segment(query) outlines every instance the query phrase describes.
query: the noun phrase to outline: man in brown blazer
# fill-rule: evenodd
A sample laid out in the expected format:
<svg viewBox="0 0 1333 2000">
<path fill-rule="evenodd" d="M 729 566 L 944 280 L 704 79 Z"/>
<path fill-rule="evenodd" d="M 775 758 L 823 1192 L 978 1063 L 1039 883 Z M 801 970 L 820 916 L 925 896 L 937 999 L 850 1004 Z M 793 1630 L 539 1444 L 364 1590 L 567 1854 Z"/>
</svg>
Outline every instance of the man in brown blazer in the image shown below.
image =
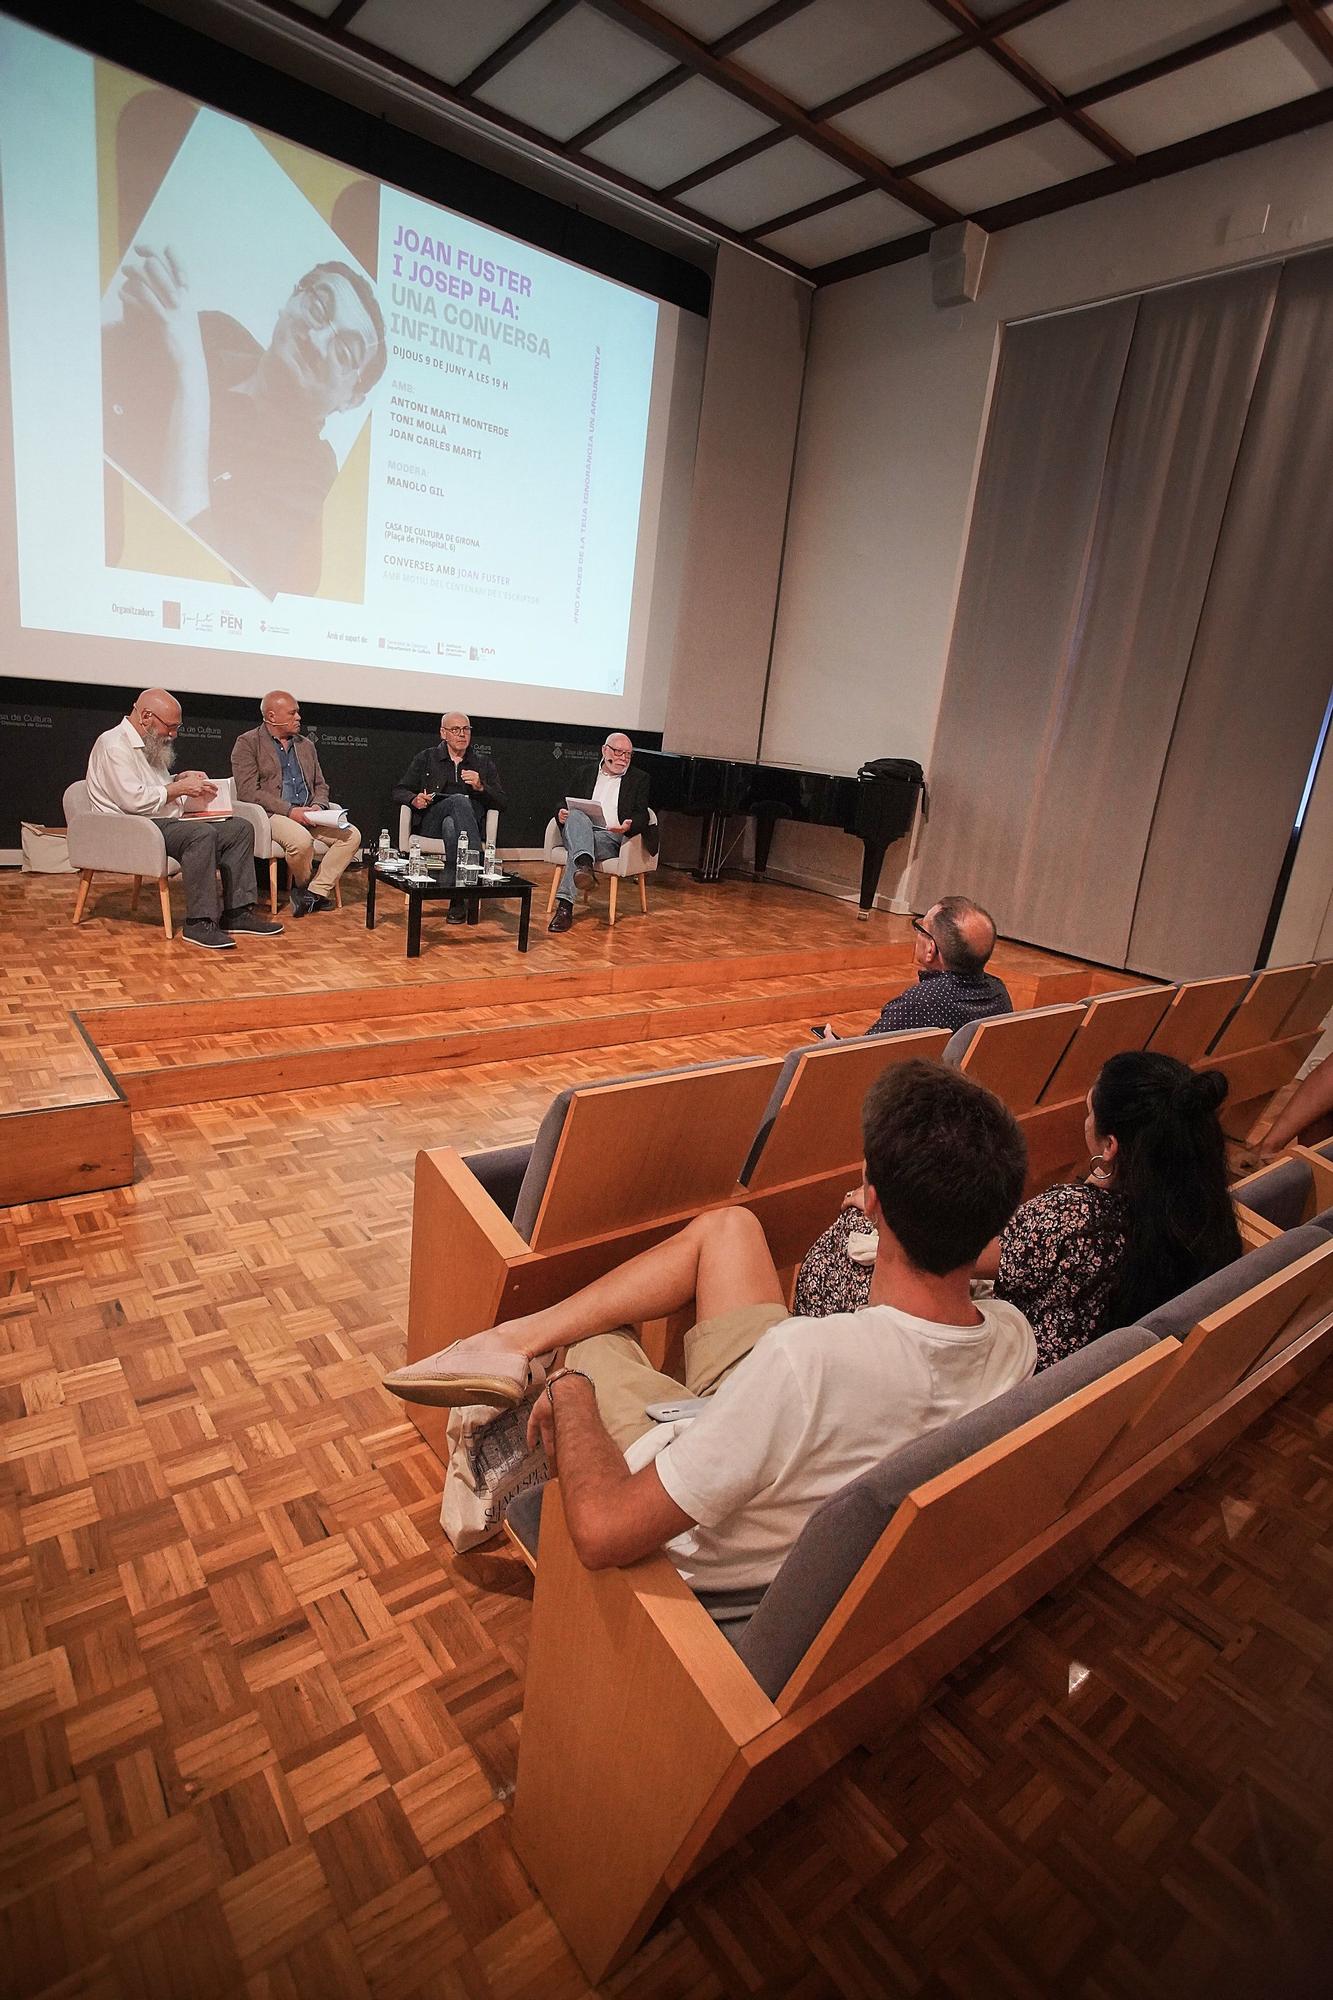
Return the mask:
<svg viewBox="0 0 1333 2000">
<path fill-rule="evenodd" d="M 314 744 L 301 733 L 300 708 L 291 693 L 276 691 L 265 696 L 261 704 L 262 724 L 237 739 L 230 757 L 237 798 L 260 806 L 269 814 L 273 840 L 286 859 L 291 885 L 291 907 L 294 918 L 332 908 L 335 884 L 359 850 L 362 836 L 356 826 L 309 825 L 308 815 L 328 806 L 330 796 Z M 326 848 L 316 873 L 314 848 L 317 838 Z"/>
</svg>

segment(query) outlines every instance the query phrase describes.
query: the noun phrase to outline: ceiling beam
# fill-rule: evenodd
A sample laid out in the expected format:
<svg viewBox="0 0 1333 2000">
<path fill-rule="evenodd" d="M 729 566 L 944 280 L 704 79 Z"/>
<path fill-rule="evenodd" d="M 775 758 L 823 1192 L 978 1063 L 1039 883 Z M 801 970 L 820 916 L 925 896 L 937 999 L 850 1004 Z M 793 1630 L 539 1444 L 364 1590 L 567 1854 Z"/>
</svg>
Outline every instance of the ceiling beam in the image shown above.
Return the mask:
<svg viewBox="0 0 1333 2000">
<path fill-rule="evenodd" d="M 504 41 L 459 81 L 456 87 L 462 96 L 471 95 L 572 10 L 576 0 L 547 0 L 547 4 Z"/>
<path fill-rule="evenodd" d="M 491 106 L 467 98 L 439 78 L 346 29 L 332 28 L 329 20 L 313 16 L 293 0 L 264 0 L 265 6 L 311 36 L 339 48 L 356 61 L 398 79 L 420 97 L 465 116 L 470 121 L 484 123 L 512 139 L 527 153 L 567 164 L 579 176 L 627 196 L 632 206 L 654 210 L 686 225 L 693 236 L 712 237 L 752 252 L 756 249 L 746 236 L 678 203 L 613 168 L 575 152 L 571 146 Z M 758 254 L 800 280 L 811 282 L 810 273 L 780 252 L 764 249 Z"/>
<path fill-rule="evenodd" d="M 1333 67 L 1333 29 L 1312 0 L 1287 0 L 1287 10 L 1314 46 L 1329 64 Z"/>
<path fill-rule="evenodd" d="M 1211 161 L 1232 156 L 1280 138 L 1333 123 L 1333 87 L 1136 157 L 1130 166 L 1108 166 L 1093 173 L 976 213 L 972 218 L 989 231 L 996 232 L 1091 201 L 1109 193 L 1162 178 Z M 817 286 L 838 282 L 911 259 L 929 248 L 929 232 L 924 232 L 817 267 L 812 274 Z"/>
<path fill-rule="evenodd" d="M 326 17 L 327 25 L 337 28 L 345 27 L 364 4 L 364 0 L 340 0 L 330 15 Z"/>
<path fill-rule="evenodd" d="M 1046 78 L 999 37 L 992 21 L 990 34 L 982 37 L 988 55 L 1051 109 L 1059 119 L 1109 159 L 1121 165 L 1128 165 L 1134 157 L 1126 147 L 1075 106 Z M 926 0 L 928 4 L 943 18 L 966 30 L 980 30 L 983 26 L 964 0 Z"/>
<path fill-rule="evenodd" d="M 798 137 L 872 186 L 879 187 L 936 225 L 959 220 L 957 212 L 947 203 L 904 180 L 875 155 L 841 135 L 820 129 L 801 106 L 725 57 L 715 57 L 708 48 L 643 0 L 587 0 L 595 9 L 675 56 L 682 65 L 718 84 L 775 121 L 786 137 Z M 756 151 L 777 142 L 770 136 Z"/>
<path fill-rule="evenodd" d="M 568 143 L 582 149 L 681 86 L 696 73 L 681 65 L 624 101 L 572 136 Z M 725 55 L 812 5 L 814 0 L 775 0 L 772 4 L 707 46 L 714 56 Z"/>
<path fill-rule="evenodd" d="M 809 114 L 814 122 L 823 123 L 901 83 L 909 81 L 938 67 L 973 49 L 986 46 L 997 34 L 1068 4 L 1070 0 L 1024 0 L 1024 3 L 950 38 L 848 89 L 813 108 Z"/>
<path fill-rule="evenodd" d="M 1215 33 L 1194 43 L 1068 95 L 1068 103 L 1080 109 L 1113 98 L 1129 90 L 1192 66 L 1197 62 L 1247 42 L 1287 20 L 1286 5 L 1276 5 L 1260 15 Z M 1056 112 L 1044 106 L 921 156 L 897 164 L 903 176 L 914 176 L 965 157 L 1011 137 L 1020 136 L 1055 120 Z"/>
</svg>

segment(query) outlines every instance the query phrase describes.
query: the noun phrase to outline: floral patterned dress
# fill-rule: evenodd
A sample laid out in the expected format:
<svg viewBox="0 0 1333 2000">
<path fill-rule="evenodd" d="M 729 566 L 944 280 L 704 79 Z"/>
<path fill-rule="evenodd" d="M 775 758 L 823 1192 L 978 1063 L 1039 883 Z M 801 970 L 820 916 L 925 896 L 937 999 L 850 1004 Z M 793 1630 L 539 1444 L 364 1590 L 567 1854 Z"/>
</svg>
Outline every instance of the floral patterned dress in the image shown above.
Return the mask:
<svg viewBox="0 0 1333 2000">
<path fill-rule="evenodd" d="M 1085 1183 L 1054 1186 L 1021 1206 L 1000 1236 L 1000 1263 L 994 1286 L 995 1295 L 1017 1305 L 1032 1326 L 1037 1341 L 1039 1370 L 1086 1345 L 1109 1328 L 1114 1288 L 1126 1242 L 1124 1202 L 1114 1190 Z M 871 1227 L 860 1210 L 849 1204 L 810 1249 L 798 1273 L 793 1309 L 797 1316 L 819 1317 L 858 1309 L 867 1302 L 873 1267 L 855 1264 L 847 1254 L 848 1240 Z"/>
</svg>

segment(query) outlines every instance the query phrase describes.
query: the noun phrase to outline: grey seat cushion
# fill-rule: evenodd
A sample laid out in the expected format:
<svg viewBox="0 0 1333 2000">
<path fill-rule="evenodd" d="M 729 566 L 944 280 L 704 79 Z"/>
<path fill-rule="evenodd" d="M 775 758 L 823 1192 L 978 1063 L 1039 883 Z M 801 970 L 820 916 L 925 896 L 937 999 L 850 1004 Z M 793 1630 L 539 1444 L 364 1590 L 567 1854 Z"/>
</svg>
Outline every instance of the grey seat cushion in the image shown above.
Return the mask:
<svg viewBox="0 0 1333 2000">
<path fill-rule="evenodd" d="M 811 1517 L 736 1644 L 739 1653 L 763 1691 L 776 1698 L 902 1502 L 912 1491 L 1157 1343 L 1143 1327 L 1114 1330 L 981 1407 L 898 1450 L 825 1501 Z"/>
<path fill-rule="evenodd" d="M 1319 1230 L 1326 1235 L 1333 1234 L 1333 1207 L 1320 1211 L 1306 1227 Z"/>
<path fill-rule="evenodd" d="M 530 1241 L 570 1103 L 577 1091 L 636 1082 L 656 1081 L 682 1074 L 727 1066 L 736 1058 L 725 1058 L 709 1063 L 676 1066 L 635 1076 L 601 1080 L 597 1085 L 569 1085 L 552 1100 L 531 1143 L 495 1149 L 465 1157 L 465 1163 L 513 1222 L 524 1241 Z"/>
<path fill-rule="evenodd" d="M 1159 1339 L 1169 1336 L 1183 1339 L 1200 1319 L 1230 1303 L 1244 1292 L 1327 1242 L 1326 1231 L 1312 1222 L 1291 1230 L 1252 1250 L 1142 1318 L 1142 1324 Z"/>
<path fill-rule="evenodd" d="M 1299 1226 L 1312 1190 L 1313 1174 L 1308 1162 L 1297 1159 L 1283 1159 L 1236 1190 L 1236 1196 L 1243 1207 L 1283 1230 Z"/>
</svg>

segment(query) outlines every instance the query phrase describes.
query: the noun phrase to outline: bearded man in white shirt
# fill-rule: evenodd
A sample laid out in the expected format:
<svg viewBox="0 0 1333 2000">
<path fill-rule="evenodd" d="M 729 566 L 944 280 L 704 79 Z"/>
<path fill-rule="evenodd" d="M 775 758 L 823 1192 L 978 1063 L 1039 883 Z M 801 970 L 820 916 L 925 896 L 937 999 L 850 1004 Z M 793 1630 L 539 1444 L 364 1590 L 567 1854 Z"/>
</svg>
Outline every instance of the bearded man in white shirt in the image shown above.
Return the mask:
<svg viewBox="0 0 1333 2000">
<path fill-rule="evenodd" d="M 548 1376 L 529 1423 L 557 1474 L 573 1545 L 589 1568 L 627 1565 L 662 1547 L 694 1589 L 747 1590 L 770 1583 L 817 1505 L 899 1448 L 1004 1392 L 1033 1374 L 1037 1356 L 1032 1330 L 1016 1306 L 970 1295 L 972 1267 L 1022 1199 L 1026 1146 L 1013 1115 L 990 1093 L 943 1066 L 914 1061 L 889 1070 L 871 1087 L 863 1109 L 866 1215 L 881 1239 L 868 1304 L 856 1313 L 793 1319 L 758 1219 L 742 1208 L 715 1209 L 559 1304 L 495 1328 L 391 1374 L 385 1384 L 404 1399 L 440 1405 L 516 1402 L 524 1390 L 529 1360 L 567 1346 L 567 1365 Z M 685 1339 L 684 1383 L 655 1371 L 630 1330 L 692 1303 L 698 1320 Z M 703 1399 L 684 1420 L 654 1423 L 645 1406 Z"/>
<path fill-rule="evenodd" d="M 185 890 L 186 920 L 181 934 L 186 942 L 211 950 L 234 949 L 233 932 L 265 937 L 280 935 L 284 926 L 257 916 L 252 828 L 244 818 L 194 819 L 186 817 L 187 801 L 204 807 L 217 793 L 203 772 L 191 771 L 173 777 L 174 743 L 182 718 L 180 703 L 162 687 L 142 691 L 124 721 L 97 738 L 90 755 L 86 779 L 89 802 L 95 811 L 151 818 L 162 834 L 167 854 L 179 862 Z M 222 875 L 223 895 L 219 895 L 218 874 Z"/>
</svg>

